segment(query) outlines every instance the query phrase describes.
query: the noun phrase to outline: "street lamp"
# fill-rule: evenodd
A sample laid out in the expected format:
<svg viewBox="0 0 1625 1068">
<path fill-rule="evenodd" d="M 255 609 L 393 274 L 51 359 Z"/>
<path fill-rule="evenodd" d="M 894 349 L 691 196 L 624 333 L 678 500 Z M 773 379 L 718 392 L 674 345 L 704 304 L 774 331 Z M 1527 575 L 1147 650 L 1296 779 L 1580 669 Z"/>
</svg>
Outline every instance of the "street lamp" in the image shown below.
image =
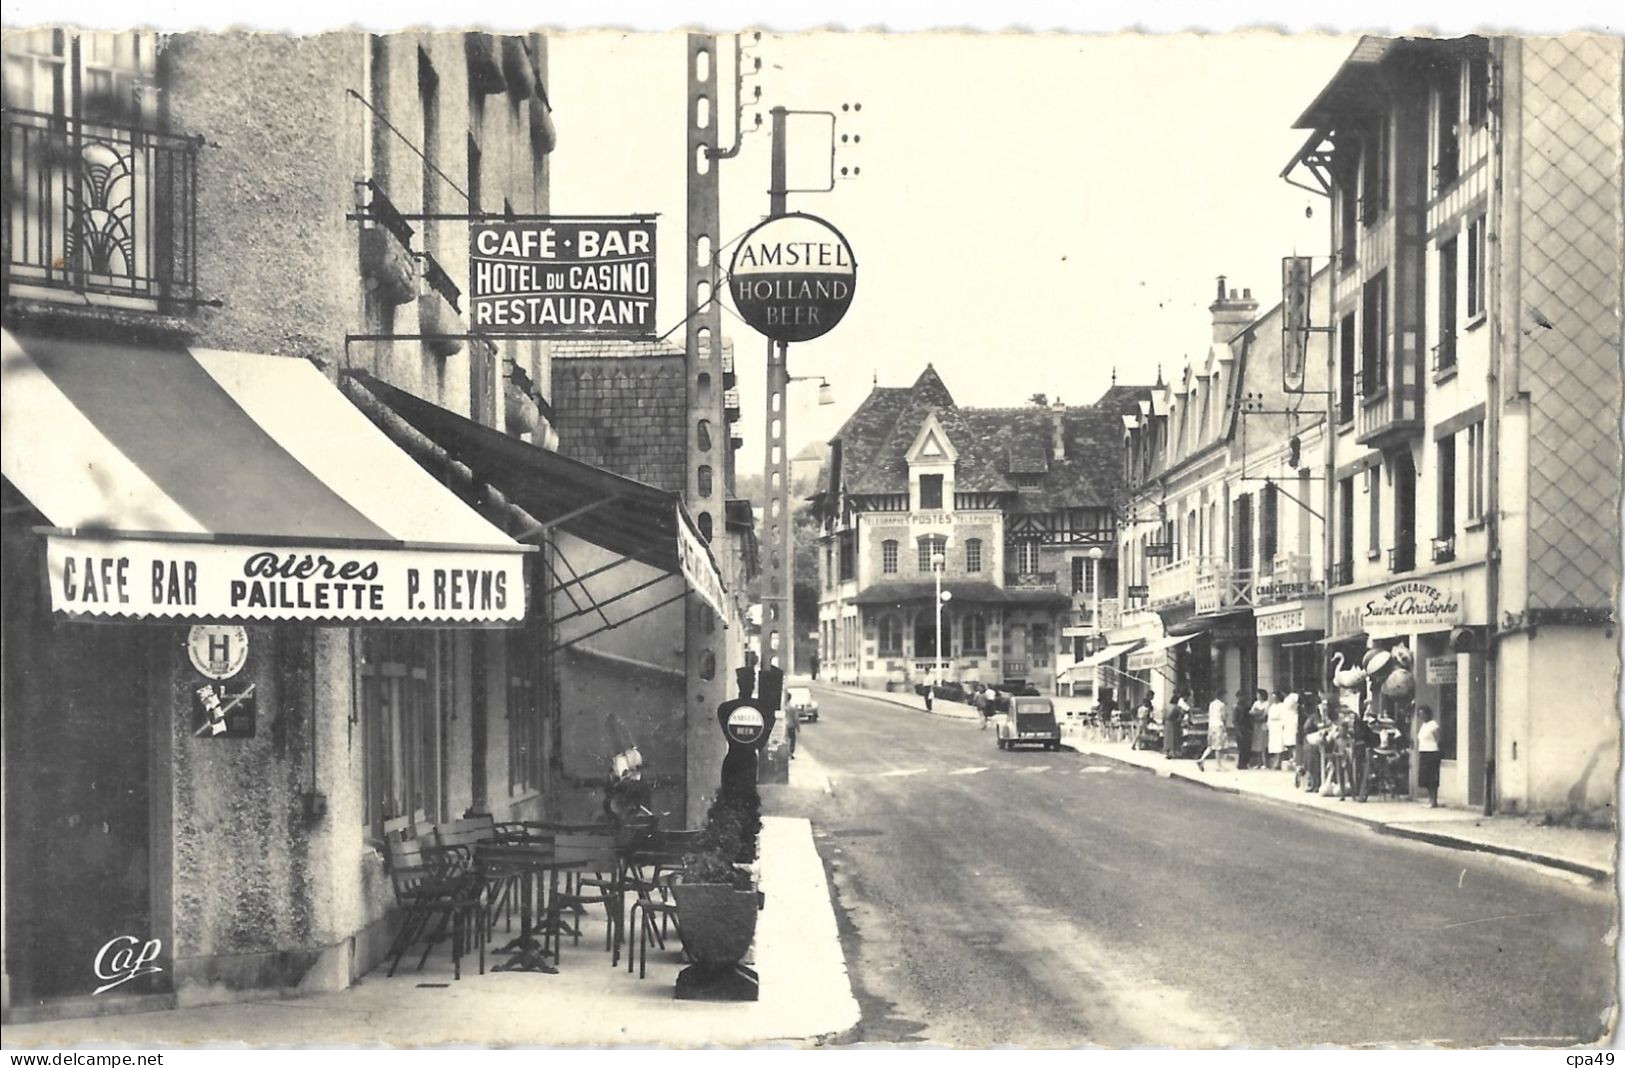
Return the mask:
<svg viewBox="0 0 1625 1068">
<path fill-rule="evenodd" d="M 1088 553 L 1091 568 L 1092 608 L 1092 618 L 1093 628 L 1098 638 L 1102 631 L 1099 606 L 1100 596 L 1100 582 L 1099 567 L 1104 555 L 1103 550 L 1097 546 L 1090 549 Z"/>
<path fill-rule="evenodd" d="M 952 593 L 943 591 L 941 587 L 946 558 L 944 552 L 939 550 L 934 552 L 931 558 L 935 580 L 935 642 L 934 685 L 940 685 L 944 654 L 942 639 L 942 606 L 952 598 Z"/>
</svg>

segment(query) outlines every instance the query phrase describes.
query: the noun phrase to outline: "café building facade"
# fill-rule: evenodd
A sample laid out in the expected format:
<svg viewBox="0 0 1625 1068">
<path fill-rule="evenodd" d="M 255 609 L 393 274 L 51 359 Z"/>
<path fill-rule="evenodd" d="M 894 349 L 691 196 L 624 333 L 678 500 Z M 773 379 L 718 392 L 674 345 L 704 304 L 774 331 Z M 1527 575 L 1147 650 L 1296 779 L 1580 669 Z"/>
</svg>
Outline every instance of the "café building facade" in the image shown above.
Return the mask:
<svg viewBox="0 0 1625 1068">
<path fill-rule="evenodd" d="M 640 745 L 662 810 L 697 822 L 723 756 L 711 717 L 686 715 L 690 643 L 715 640 L 684 625 L 686 604 L 721 613 L 726 585 L 678 496 L 556 454 L 546 342 L 480 338 L 463 315 L 468 221 L 485 212 L 545 213 L 553 130 L 543 37 L 472 34 L 174 35 L 49 30 L 8 33 L 3 44 L 6 184 L 0 407 L 3 466 L 3 877 L 0 894 L 0 1003 L 7 1022 L 339 989 L 369 970 L 389 943 L 395 911 L 383 841 L 478 811 L 508 820 L 596 815 L 614 753 Z"/>
</svg>

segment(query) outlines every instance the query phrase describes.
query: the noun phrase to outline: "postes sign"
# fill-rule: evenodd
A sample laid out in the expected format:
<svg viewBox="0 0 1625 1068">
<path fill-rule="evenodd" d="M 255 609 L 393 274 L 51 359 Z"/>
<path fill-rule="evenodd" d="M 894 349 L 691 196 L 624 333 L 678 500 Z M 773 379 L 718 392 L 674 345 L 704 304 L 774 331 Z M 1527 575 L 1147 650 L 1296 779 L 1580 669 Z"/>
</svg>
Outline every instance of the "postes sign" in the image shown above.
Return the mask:
<svg viewBox="0 0 1625 1068">
<path fill-rule="evenodd" d="M 592 337 L 639 338 L 654 333 L 656 284 L 654 220 L 644 217 L 556 217 L 523 222 L 475 224 L 471 228 L 470 279 L 470 323 L 477 332 L 551 338 Z"/>
<path fill-rule="evenodd" d="M 836 326 L 851 305 L 855 288 L 856 262 L 850 245 L 837 229 L 815 216 L 795 213 L 768 219 L 749 232 L 735 249 L 730 269 L 729 288 L 740 316 L 759 332 L 778 342 L 800 342 L 818 338 Z"/>
</svg>

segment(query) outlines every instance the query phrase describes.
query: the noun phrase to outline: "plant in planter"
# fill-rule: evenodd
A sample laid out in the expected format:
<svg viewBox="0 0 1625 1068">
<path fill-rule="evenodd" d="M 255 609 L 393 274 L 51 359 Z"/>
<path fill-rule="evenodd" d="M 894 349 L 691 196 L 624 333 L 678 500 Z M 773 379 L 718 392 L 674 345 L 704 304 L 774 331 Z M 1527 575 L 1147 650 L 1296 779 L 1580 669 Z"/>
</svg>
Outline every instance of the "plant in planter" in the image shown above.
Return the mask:
<svg viewBox="0 0 1625 1068">
<path fill-rule="evenodd" d="M 693 964 L 678 975 L 676 996 L 681 999 L 757 1000 L 756 972 L 740 963 L 753 943 L 760 902 L 751 871 L 735 863 L 721 837 L 707 832 L 703 848 L 685 857 L 679 880 L 673 886 L 684 947 Z"/>
</svg>

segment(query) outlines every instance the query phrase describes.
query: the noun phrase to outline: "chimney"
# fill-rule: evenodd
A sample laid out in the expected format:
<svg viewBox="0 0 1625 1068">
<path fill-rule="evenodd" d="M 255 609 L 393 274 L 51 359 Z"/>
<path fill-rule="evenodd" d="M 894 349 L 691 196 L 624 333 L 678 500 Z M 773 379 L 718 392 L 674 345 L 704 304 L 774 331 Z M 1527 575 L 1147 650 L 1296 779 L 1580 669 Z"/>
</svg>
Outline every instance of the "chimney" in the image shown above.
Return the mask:
<svg viewBox="0 0 1625 1068">
<path fill-rule="evenodd" d="M 1064 460 L 1066 456 L 1064 437 L 1064 426 L 1063 417 L 1068 409 L 1058 396 L 1050 408 L 1052 425 L 1052 436 L 1053 456 L 1055 460 Z"/>
<path fill-rule="evenodd" d="M 1259 306 L 1248 288 L 1239 292 L 1234 289 L 1226 290 L 1226 277 L 1221 275 L 1217 280 L 1216 298 L 1209 308 L 1212 317 L 1213 331 L 1212 340 L 1217 343 L 1227 342 L 1251 322 L 1256 315 Z"/>
</svg>

